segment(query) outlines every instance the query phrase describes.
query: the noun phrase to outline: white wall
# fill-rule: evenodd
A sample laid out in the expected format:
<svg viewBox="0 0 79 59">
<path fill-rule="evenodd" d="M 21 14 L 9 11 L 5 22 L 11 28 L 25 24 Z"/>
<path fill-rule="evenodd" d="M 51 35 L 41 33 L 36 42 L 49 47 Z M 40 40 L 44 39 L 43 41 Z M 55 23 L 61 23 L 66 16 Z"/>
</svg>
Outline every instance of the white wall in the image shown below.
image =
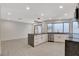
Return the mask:
<svg viewBox="0 0 79 59">
<path fill-rule="evenodd" d="M 47 23 L 43 22 L 42 25 L 42 31 L 43 33 L 47 33 L 48 29 L 47 31 L 48 27 L 47 29 Z"/>
<path fill-rule="evenodd" d="M 0 41 L 0 56 L 1 54 L 1 39 Z"/>
<path fill-rule="evenodd" d="M 1 54 L 1 38 L 0 40 L 0 56 Z M 0 19 L 1 17 L 1 4 L 0 6 Z M 1 36 L 0 35 L 0 37 L 1 37 Z"/>
<path fill-rule="evenodd" d="M 0 38 L 2 41 L 6 40 L 19 39 L 23 38 L 27 38 L 28 33 L 31 33 L 32 31 L 32 24 L 24 23 L 18 22 L 8 21 L 4 20 L 0 20 Z"/>
</svg>

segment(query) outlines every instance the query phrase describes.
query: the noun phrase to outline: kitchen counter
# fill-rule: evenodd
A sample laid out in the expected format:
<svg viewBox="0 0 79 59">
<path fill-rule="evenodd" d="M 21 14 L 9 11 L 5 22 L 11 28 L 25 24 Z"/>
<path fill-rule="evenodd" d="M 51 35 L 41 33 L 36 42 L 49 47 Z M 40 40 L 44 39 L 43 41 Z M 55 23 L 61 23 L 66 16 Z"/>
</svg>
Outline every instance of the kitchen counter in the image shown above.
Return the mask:
<svg viewBox="0 0 79 59">
<path fill-rule="evenodd" d="M 32 33 L 33 34 L 28 34 L 28 44 L 34 47 L 35 46 L 45 42 L 65 42 L 65 40 L 69 40 L 69 33 L 56 32 L 50 32 L 52 33 L 49 32 L 47 33 L 34 34 Z"/>
<path fill-rule="evenodd" d="M 79 33 L 70 33 L 58 32 L 49 32 L 45 33 L 30 33 L 28 34 L 36 35 L 47 34 L 67 34 L 71 35 L 72 34 L 79 35 Z"/>
<path fill-rule="evenodd" d="M 28 44 L 32 46 L 33 47 L 34 47 L 45 42 L 48 42 L 48 34 L 28 34 Z"/>
<path fill-rule="evenodd" d="M 28 34 L 36 35 L 47 34 L 71 34 L 69 33 L 58 32 L 48 32 L 46 33 L 30 33 Z"/>
<path fill-rule="evenodd" d="M 77 40 L 65 40 L 65 56 L 79 56 L 79 41 Z"/>
</svg>

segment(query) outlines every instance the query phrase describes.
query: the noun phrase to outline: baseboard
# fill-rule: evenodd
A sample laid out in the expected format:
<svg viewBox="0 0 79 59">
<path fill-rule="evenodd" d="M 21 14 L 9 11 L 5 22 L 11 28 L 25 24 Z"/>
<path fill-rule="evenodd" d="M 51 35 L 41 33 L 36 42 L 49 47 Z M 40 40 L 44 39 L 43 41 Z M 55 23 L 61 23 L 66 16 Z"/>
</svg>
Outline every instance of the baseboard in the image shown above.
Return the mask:
<svg viewBox="0 0 79 59">
<path fill-rule="evenodd" d="M 54 41 L 54 43 L 66 43 L 64 42 L 58 42 Z"/>
<path fill-rule="evenodd" d="M 26 37 L 22 37 L 20 38 L 16 38 L 10 39 L 2 40 L 0 41 L 5 41 L 16 40 L 25 39 L 29 39 Z"/>
</svg>

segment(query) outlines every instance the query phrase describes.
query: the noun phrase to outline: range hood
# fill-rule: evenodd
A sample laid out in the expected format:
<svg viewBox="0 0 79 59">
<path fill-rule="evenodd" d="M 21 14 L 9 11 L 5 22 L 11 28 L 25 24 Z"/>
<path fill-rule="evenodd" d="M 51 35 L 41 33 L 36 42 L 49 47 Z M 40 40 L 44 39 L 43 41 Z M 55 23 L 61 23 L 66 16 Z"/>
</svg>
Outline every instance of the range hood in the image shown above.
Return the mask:
<svg viewBox="0 0 79 59">
<path fill-rule="evenodd" d="M 76 16 L 75 16 L 78 21 L 79 19 L 79 8 L 76 8 L 75 13 L 76 11 Z"/>
<path fill-rule="evenodd" d="M 78 22 L 79 20 L 79 3 L 78 3 L 75 10 L 75 17 Z"/>
</svg>

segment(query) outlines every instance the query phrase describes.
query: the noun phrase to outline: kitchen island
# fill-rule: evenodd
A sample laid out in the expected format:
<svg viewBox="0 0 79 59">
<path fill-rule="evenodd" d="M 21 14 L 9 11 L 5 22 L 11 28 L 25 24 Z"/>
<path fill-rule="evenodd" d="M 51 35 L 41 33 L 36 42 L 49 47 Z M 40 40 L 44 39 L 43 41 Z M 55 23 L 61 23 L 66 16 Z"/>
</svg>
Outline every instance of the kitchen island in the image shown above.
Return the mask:
<svg viewBox="0 0 79 59">
<path fill-rule="evenodd" d="M 79 56 L 79 41 L 73 40 L 66 40 L 65 43 L 65 56 Z"/>
<path fill-rule="evenodd" d="M 64 42 L 65 44 L 65 40 L 69 40 L 69 33 L 64 33 L 54 32 L 52 33 L 46 33 L 34 34 L 28 34 L 28 44 L 32 46 L 33 47 L 34 47 L 45 42 Z"/>
</svg>

